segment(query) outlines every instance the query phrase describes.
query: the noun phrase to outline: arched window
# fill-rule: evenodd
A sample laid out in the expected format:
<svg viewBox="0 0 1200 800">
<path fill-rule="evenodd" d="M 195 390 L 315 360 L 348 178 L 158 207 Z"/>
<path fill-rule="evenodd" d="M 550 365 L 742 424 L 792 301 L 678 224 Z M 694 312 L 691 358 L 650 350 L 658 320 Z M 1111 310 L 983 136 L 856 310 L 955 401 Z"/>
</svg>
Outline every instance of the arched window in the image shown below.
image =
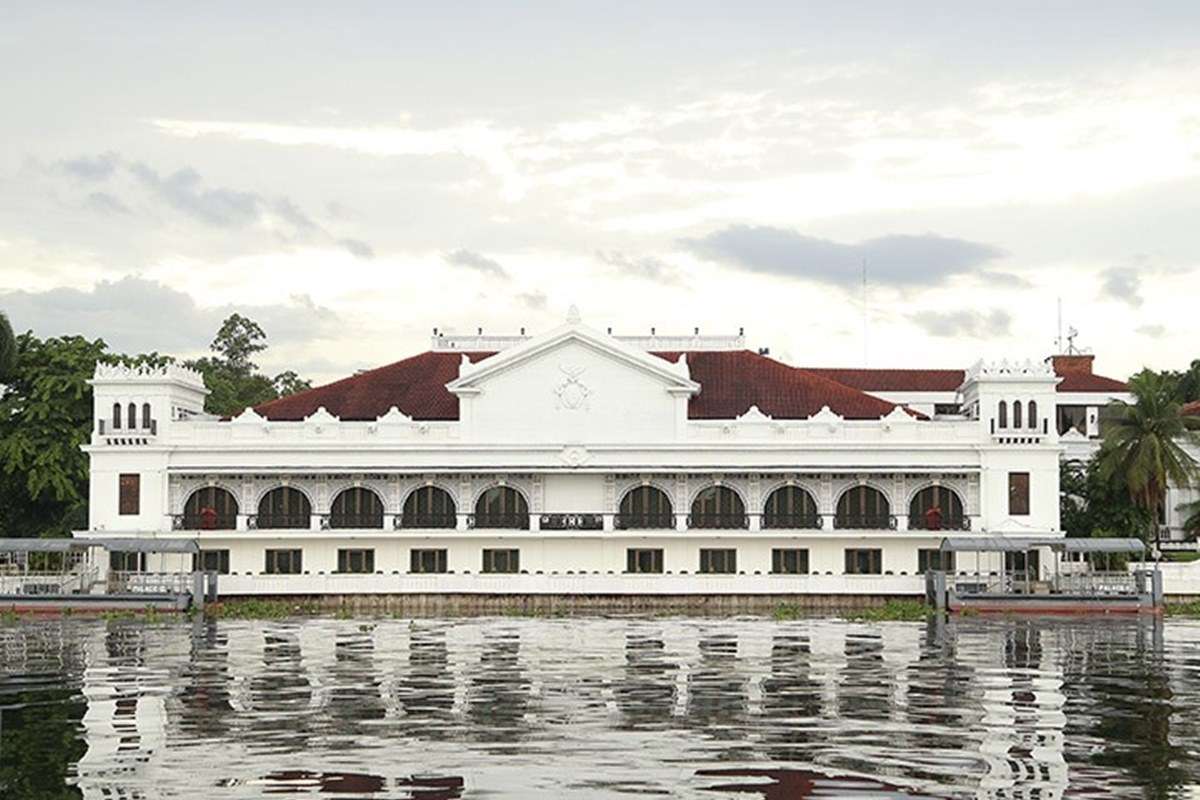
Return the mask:
<svg viewBox="0 0 1200 800">
<path fill-rule="evenodd" d="M 1023 427 L 1023 421 L 1022 412 L 1023 408 L 1020 400 L 1013 402 L 1013 427 L 1018 429 Z"/>
<path fill-rule="evenodd" d="M 761 527 L 771 529 L 785 528 L 794 529 L 813 529 L 822 527 L 815 500 L 809 492 L 797 486 L 789 486 L 779 487 L 769 495 L 765 504 Z"/>
<path fill-rule="evenodd" d="M 297 489 L 289 487 L 279 487 L 268 492 L 259 503 L 257 518 L 257 527 L 261 529 L 308 529 L 311 525 L 311 504 L 306 496 Z"/>
<path fill-rule="evenodd" d="M 132 402 L 128 404 L 127 419 L 127 427 L 130 431 L 137 429 L 137 409 L 136 404 Z"/>
<path fill-rule="evenodd" d="M 405 501 L 400 525 L 405 528 L 456 528 L 456 506 L 449 492 L 436 486 L 424 486 L 413 491 Z"/>
<path fill-rule="evenodd" d="M 474 528 L 484 528 L 529 529 L 529 513 L 527 501 L 517 490 L 506 486 L 497 486 L 487 490 L 481 495 L 476 504 L 474 519 Z"/>
<path fill-rule="evenodd" d="M 151 429 L 151 405 L 145 402 L 142 406 L 142 426 L 147 429 Z"/>
<path fill-rule="evenodd" d="M 1008 428 L 1008 409 L 1007 402 L 1003 400 L 999 402 L 998 409 L 998 427 L 1003 428 Z"/>
<path fill-rule="evenodd" d="M 929 486 L 918 492 L 911 500 L 909 514 L 909 528 L 916 530 L 960 530 L 966 527 L 963 502 L 956 492 L 944 486 Z"/>
<path fill-rule="evenodd" d="M 671 529 L 675 527 L 673 509 L 669 498 L 665 492 L 654 486 L 644 485 L 631 490 L 624 495 L 619 506 L 619 510 L 614 522 L 615 527 L 622 530 L 635 529 Z"/>
<path fill-rule="evenodd" d="M 331 506 L 329 521 L 329 526 L 334 529 L 355 528 L 383 528 L 384 504 L 376 493 L 369 489 L 360 487 L 353 487 L 340 492 L 335 498 Z"/>
<path fill-rule="evenodd" d="M 894 525 L 894 521 L 890 516 L 889 502 L 882 492 L 871 486 L 860 485 L 850 489 L 841 496 L 837 504 L 834 527 L 844 529 L 891 529 Z"/>
<path fill-rule="evenodd" d="M 1038 424 L 1038 418 L 1037 413 L 1038 411 L 1036 401 L 1030 400 L 1028 403 L 1028 424 L 1030 428 L 1037 428 Z"/>
<path fill-rule="evenodd" d="M 237 502 L 232 493 L 223 488 L 210 486 L 198 489 L 190 495 L 184 506 L 183 528 L 187 530 L 232 530 L 236 528 L 238 509 Z"/>
<path fill-rule="evenodd" d="M 689 522 L 690 528 L 717 529 L 734 529 L 749 527 L 744 504 L 739 495 L 727 486 L 710 486 L 700 491 L 693 502 Z"/>
<path fill-rule="evenodd" d="M 114 403 L 112 410 L 112 425 L 113 429 L 118 430 L 122 427 L 122 407 L 120 403 Z"/>
</svg>

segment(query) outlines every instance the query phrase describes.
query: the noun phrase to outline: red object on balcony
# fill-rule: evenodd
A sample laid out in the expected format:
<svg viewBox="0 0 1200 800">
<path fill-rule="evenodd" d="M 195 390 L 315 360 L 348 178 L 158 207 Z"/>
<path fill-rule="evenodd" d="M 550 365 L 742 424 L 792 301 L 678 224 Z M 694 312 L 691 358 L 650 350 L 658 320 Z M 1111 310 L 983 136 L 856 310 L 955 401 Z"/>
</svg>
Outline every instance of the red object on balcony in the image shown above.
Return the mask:
<svg viewBox="0 0 1200 800">
<path fill-rule="evenodd" d="M 199 527 L 203 530 L 212 530 L 217 528 L 217 520 L 218 514 L 216 510 L 210 507 L 202 507 L 199 512 Z"/>
<path fill-rule="evenodd" d="M 927 530 L 941 530 L 943 518 L 942 513 L 939 506 L 934 506 L 925 511 L 925 521 Z"/>
</svg>

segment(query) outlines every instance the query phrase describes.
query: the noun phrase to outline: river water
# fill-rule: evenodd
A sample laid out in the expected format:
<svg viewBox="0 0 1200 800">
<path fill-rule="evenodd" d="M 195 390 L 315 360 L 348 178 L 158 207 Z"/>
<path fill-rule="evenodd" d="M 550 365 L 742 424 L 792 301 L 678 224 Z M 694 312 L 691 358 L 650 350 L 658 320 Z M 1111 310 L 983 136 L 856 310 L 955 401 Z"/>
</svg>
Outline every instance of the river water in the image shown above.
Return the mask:
<svg viewBox="0 0 1200 800">
<path fill-rule="evenodd" d="M 829 619 L 776 622 L 759 618 L 474 619 L 117 622 L 73 619 L 0 625 L 0 798 L 255 798 L 274 795 L 378 799 L 664 797 L 713 798 L 896 797 L 1200 797 L 1200 623 L 1150 620 L 961 618 L 920 623 L 860 623 Z"/>
</svg>

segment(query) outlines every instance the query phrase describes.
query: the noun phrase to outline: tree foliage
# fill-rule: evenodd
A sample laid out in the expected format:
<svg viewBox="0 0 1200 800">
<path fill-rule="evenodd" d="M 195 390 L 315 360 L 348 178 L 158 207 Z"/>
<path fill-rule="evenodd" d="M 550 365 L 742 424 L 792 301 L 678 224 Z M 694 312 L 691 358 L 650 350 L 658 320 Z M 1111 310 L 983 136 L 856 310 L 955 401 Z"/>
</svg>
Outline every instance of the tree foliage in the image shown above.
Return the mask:
<svg viewBox="0 0 1200 800">
<path fill-rule="evenodd" d="M 8 378 L 0 385 L 0 536 L 64 535 L 87 525 L 88 461 L 80 446 L 89 442 L 94 425 L 93 395 L 88 381 L 94 374 L 97 362 L 159 367 L 175 361 L 172 357 L 157 353 L 130 355 L 109 352 L 104 342 L 71 335 L 41 340 L 28 332 L 14 338 L 14 362 Z M 251 358 L 266 348 L 265 334 L 255 322 L 235 314 L 225 321 L 213 342 L 214 355 L 189 364 L 201 370 L 211 391 L 208 408 L 216 413 L 233 413 L 289 392 L 310 387 L 291 370 L 273 378 L 259 374 Z"/>
<path fill-rule="evenodd" d="M 15 367 L 17 354 L 15 337 L 10 323 L 6 315 L 0 310 L 0 384 L 4 383 L 6 377 L 10 375 Z"/>
<path fill-rule="evenodd" d="M 1198 465 L 1185 448 L 1185 444 L 1200 445 L 1196 431 L 1200 424 L 1200 419 L 1182 416 L 1182 402 L 1177 399 L 1176 384 L 1168 375 L 1144 370 L 1128 382 L 1136 403 L 1117 402 L 1110 407 L 1109 422 L 1101 449 L 1095 460 L 1100 479 L 1106 483 L 1114 482 L 1122 486 L 1134 503 L 1148 511 L 1152 519 L 1158 519 L 1167 486 L 1184 487 L 1192 485 L 1197 477 Z"/>
<path fill-rule="evenodd" d="M 1103 477 L 1100 472 L 1098 458 L 1087 462 L 1064 462 L 1060 467 L 1060 526 L 1068 537 L 1137 537 L 1147 541 L 1152 538 L 1154 527 L 1150 511 L 1134 502 L 1125 488 L 1117 481 Z"/>
</svg>

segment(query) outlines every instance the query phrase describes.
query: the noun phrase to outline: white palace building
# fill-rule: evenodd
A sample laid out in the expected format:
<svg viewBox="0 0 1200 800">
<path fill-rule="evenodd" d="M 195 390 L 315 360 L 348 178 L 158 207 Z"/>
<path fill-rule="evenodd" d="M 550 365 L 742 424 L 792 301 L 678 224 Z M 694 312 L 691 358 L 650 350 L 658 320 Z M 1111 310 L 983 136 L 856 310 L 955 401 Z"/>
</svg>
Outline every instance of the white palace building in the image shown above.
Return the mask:
<svg viewBox="0 0 1200 800">
<path fill-rule="evenodd" d="M 202 413 L 207 390 L 198 374 L 175 366 L 154 370 L 99 366 L 94 377 L 95 427 L 90 444 L 90 522 L 77 538 L 193 538 L 201 567 L 220 572 L 221 595 L 452 593 L 481 594 L 921 594 L 925 570 L 956 568 L 939 546 L 945 537 L 1059 539 L 1059 461 L 1071 449 L 1086 458 L 1099 434 L 1099 410 L 1114 398 L 1127 398 L 1125 383 L 1092 374 L 1091 356 L 1057 356 L 1038 362 L 983 364 L 964 370 L 800 368 L 747 349 L 742 336 L 621 337 L 585 326 L 574 310 L 564 325 L 536 337 L 434 336 L 430 351 L 222 419 Z M 1040 545 L 1023 552 L 957 555 L 973 569 L 1047 569 L 1051 551 Z M 168 569 L 176 553 L 115 552 L 108 568 L 123 571 Z"/>
</svg>

